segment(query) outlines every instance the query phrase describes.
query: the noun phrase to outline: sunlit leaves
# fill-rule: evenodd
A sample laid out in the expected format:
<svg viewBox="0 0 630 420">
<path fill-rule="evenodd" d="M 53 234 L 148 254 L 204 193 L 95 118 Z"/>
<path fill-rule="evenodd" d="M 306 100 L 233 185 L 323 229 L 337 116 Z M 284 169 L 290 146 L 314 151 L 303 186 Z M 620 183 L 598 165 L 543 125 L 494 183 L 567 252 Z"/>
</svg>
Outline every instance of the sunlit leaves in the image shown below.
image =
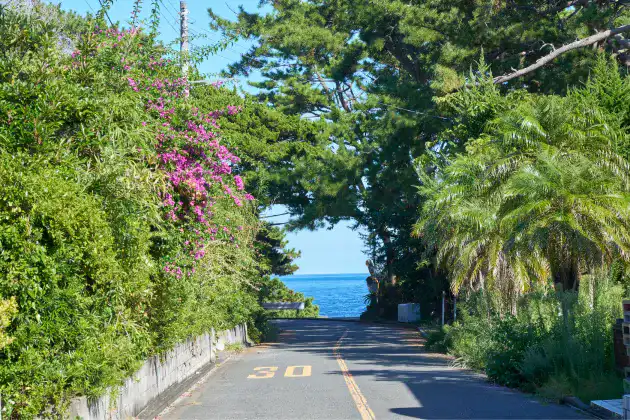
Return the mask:
<svg viewBox="0 0 630 420">
<path fill-rule="evenodd" d="M 627 180 L 628 162 L 616 144 L 627 142 L 627 133 L 616 118 L 603 107 L 598 97 L 578 89 L 568 97 L 526 97 L 514 103 L 503 105 L 505 110 L 484 127 L 484 136 L 470 142 L 465 153 L 460 155 L 440 170 L 435 181 L 423 174 L 425 182 L 421 191 L 428 200 L 424 206 L 423 216 L 415 229 L 436 248 L 438 261 L 450 272 L 452 289 L 457 293 L 461 288 L 494 287 L 511 289 L 520 294 L 533 283 L 554 280 L 572 288 L 579 281 L 580 273 L 610 263 L 616 258 L 626 258 L 630 249 L 630 191 Z M 609 82 L 601 77 L 594 84 Z M 611 77 L 617 72 L 612 68 Z"/>
</svg>

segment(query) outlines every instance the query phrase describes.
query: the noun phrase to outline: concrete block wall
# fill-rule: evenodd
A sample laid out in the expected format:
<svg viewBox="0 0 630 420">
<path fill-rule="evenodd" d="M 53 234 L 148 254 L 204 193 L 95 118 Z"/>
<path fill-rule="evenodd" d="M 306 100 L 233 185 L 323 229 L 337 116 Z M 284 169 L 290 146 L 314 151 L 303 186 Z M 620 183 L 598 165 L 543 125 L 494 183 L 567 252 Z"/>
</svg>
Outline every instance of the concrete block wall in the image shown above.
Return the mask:
<svg viewBox="0 0 630 420">
<path fill-rule="evenodd" d="M 222 331 L 217 334 L 213 330 L 208 334 L 189 339 L 178 345 L 170 351 L 150 358 L 143 365 L 137 372 L 125 381 L 124 385 L 117 390 L 112 400 L 109 392 L 95 400 L 89 400 L 85 397 L 75 398 L 72 402 L 67 416 L 72 419 L 79 418 L 86 420 L 121 420 L 135 417 L 153 400 L 157 398 L 172 386 L 183 381 L 195 373 L 205 365 L 216 360 L 216 352 L 221 351 L 229 344 L 248 344 L 246 325 L 243 324 L 229 330 Z"/>
<path fill-rule="evenodd" d="M 237 326 L 232 329 L 223 331 L 217 335 L 216 344 L 216 351 L 224 351 L 225 345 L 237 343 L 246 344 L 248 343 L 247 330 L 245 323 Z"/>
</svg>

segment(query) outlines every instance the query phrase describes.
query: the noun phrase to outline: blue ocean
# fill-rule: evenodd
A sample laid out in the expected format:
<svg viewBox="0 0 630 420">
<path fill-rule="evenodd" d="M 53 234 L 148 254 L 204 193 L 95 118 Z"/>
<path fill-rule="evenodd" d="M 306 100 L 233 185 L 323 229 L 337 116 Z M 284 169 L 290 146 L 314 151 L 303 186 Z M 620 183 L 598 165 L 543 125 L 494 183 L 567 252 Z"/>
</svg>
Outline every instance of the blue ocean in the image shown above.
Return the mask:
<svg viewBox="0 0 630 420">
<path fill-rule="evenodd" d="M 281 277 L 281 280 L 291 289 L 302 293 L 308 297 L 314 297 L 314 303 L 320 306 L 320 315 L 328 317 L 358 317 L 365 309 L 364 297 L 368 292 L 365 280 L 368 274 L 346 274 L 294 275 Z"/>
</svg>

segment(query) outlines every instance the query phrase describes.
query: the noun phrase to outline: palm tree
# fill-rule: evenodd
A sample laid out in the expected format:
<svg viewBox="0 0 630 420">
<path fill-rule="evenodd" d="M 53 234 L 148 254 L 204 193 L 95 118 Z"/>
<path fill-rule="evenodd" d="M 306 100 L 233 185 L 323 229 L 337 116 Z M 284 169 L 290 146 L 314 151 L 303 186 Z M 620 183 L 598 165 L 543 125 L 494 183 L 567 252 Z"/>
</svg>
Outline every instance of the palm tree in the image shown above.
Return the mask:
<svg viewBox="0 0 630 420">
<path fill-rule="evenodd" d="M 423 185 L 420 192 L 426 198 L 421 217 L 416 226 L 416 234 L 423 236 L 436 253 L 437 261 L 450 272 L 452 289 L 455 294 L 463 287 L 472 288 L 494 287 L 506 294 L 519 295 L 534 283 L 552 278 L 566 289 L 576 289 L 581 273 L 619 258 L 628 258 L 630 247 L 630 195 L 627 162 L 616 153 L 615 147 L 626 134 L 615 120 L 582 95 L 571 94 L 564 98 L 553 96 L 525 97 L 521 103 L 488 124 L 484 135 L 470 142 L 465 153 L 456 157 L 433 177 L 422 175 Z"/>
</svg>

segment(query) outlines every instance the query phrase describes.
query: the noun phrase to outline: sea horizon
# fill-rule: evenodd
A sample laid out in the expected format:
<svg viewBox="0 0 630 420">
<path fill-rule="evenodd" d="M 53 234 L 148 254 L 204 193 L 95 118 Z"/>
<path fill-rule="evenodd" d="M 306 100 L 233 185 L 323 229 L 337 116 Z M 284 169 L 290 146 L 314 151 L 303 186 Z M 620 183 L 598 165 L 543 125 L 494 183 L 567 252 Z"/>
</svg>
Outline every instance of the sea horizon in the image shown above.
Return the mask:
<svg viewBox="0 0 630 420">
<path fill-rule="evenodd" d="M 368 291 L 365 279 L 369 274 L 365 273 L 323 273 L 321 274 L 296 274 L 280 277 L 287 287 L 297 292 L 303 293 L 307 297 L 314 297 L 314 303 L 320 307 L 320 315 L 328 317 L 358 317 L 365 309 L 364 299 Z"/>
<path fill-rule="evenodd" d="M 308 276 L 339 276 L 362 275 L 369 276 L 369 273 L 365 272 L 367 273 L 353 272 L 355 273 L 303 273 L 286 275 L 284 276 L 280 276 L 281 280 L 283 278 L 289 277 Z"/>
</svg>

